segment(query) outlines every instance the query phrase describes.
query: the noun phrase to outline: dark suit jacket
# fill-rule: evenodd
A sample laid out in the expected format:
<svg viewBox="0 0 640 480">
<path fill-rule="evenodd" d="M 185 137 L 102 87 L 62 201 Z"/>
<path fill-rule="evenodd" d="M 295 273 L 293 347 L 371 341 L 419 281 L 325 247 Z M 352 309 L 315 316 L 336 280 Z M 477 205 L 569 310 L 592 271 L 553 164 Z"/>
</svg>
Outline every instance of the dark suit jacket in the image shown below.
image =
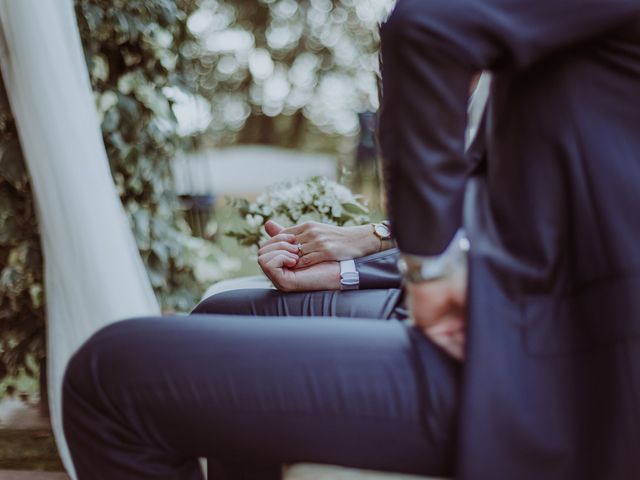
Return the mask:
<svg viewBox="0 0 640 480">
<path fill-rule="evenodd" d="M 401 0 L 382 30 L 383 100 L 380 133 L 394 233 L 402 252 L 427 255 L 440 253 L 463 222 L 471 240 L 468 339 L 458 442 L 457 477 L 463 479 L 640 479 L 640 0 Z M 464 156 L 466 97 L 471 76 L 481 69 L 493 70 L 495 80 L 486 120 L 486 158 L 470 176 Z"/>
</svg>

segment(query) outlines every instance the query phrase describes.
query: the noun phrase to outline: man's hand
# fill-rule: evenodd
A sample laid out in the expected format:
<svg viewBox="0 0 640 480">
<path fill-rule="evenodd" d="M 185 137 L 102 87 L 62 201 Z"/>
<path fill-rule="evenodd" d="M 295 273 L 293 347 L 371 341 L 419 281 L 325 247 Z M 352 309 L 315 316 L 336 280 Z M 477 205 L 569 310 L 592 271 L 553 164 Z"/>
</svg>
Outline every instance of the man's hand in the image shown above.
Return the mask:
<svg viewBox="0 0 640 480">
<path fill-rule="evenodd" d="M 323 262 L 344 260 L 358 258 L 378 251 L 381 247 L 380 240 L 373 232 L 371 225 L 347 227 L 342 227 L 310 221 L 288 228 L 284 228 L 275 222 L 270 220 L 265 225 L 265 230 L 272 238 L 266 241 L 262 246 L 261 251 L 273 244 L 293 253 L 298 253 L 297 243 L 301 245 L 302 252 L 301 261 L 297 264 L 298 268 L 319 264 Z M 290 243 L 290 245 L 285 245 L 281 242 Z"/>
<path fill-rule="evenodd" d="M 340 268 L 338 262 L 325 262 L 305 268 L 296 268 L 300 260 L 298 255 L 287 250 L 275 249 L 270 249 L 258 255 L 258 262 L 263 271 L 278 289 L 285 292 L 323 290 L 340 290 Z"/>
<path fill-rule="evenodd" d="M 450 355 L 460 361 L 464 359 L 465 337 L 465 318 L 467 279 L 467 273 L 466 268 L 462 268 L 450 275 L 440 279 L 419 283 L 407 283 L 407 303 L 415 326 L 421 329 L 431 341 Z"/>
</svg>

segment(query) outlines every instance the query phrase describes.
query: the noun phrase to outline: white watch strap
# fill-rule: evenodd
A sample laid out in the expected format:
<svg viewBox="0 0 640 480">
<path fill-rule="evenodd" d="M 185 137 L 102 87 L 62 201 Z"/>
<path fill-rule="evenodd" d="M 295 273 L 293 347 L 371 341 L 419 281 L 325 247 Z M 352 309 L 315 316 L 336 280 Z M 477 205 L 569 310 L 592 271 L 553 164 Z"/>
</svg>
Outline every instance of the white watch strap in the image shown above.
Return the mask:
<svg viewBox="0 0 640 480">
<path fill-rule="evenodd" d="M 356 268 L 354 260 L 344 260 L 340 262 L 340 280 L 341 290 L 354 290 L 359 288 L 359 273 Z"/>
</svg>

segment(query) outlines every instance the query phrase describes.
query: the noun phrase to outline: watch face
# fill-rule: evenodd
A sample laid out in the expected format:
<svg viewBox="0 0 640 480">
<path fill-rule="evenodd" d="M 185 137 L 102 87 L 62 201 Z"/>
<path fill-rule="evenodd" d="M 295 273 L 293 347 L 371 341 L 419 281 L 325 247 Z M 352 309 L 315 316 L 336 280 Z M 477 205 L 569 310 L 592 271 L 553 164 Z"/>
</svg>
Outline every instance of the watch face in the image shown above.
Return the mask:
<svg viewBox="0 0 640 480">
<path fill-rule="evenodd" d="M 374 227 L 375 232 L 377 236 L 384 240 L 389 238 L 391 237 L 391 233 L 389 229 L 386 225 L 382 224 L 375 224 Z"/>
</svg>

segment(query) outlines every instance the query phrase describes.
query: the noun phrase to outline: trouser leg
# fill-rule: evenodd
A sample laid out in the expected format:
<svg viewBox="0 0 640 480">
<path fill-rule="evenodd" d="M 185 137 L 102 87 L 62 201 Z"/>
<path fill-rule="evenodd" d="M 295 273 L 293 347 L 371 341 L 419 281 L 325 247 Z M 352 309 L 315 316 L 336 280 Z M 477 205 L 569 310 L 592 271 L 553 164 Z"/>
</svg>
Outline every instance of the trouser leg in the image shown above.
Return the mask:
<svg viewBox="0 0 640 480">
<path fill-rule="evenodd" d="M 193 313 L 227 314 L 236 315 L 267 316 L 310 316 L 380 319 L 385 319 L 389 318 L 399 302 L 401 291 L 397 289 L 373 289 L 349 291 L 327 291 L 293 292 L 289 293 L 271 289 L 245 289 L 222 292 L 205 299 L 194 309 Z"/>
<path fill-rule="evenodd" d="M 371 289 L 355 291 L 327 291 L 283 292 L 271 289 L 243 289 L 222 292 L 205 299 L 194 309 L 193 313 L 223 314 L 261 316 L 298 316 L 311 317 L 315 316 L 326 317 L 388 319 L 398 310 L 395 306 L 399 303 L 400 289 Z M 240 465 L 230 465 L 209 459 L 209 480 L 223 480 L 229 478 L 240 480 L 247 478 L 256 478 L 253 468 Z M 279 471 L 278 464 L 273 470 Z M 266 478 L 263 470 L 261 478 Z"/>
<path fill-rule="evenodd" d="M 113 325 L 96 334 L 73 358 L 68 368 L 63 389 L 64 429 L 80 480 L 199 479 L 196 457 L 216 458 L 228 465 L 252 466 L 253 471 L 273 471 L 274 466 L 299 462 L 329 463 L 355 467 L 431 475 L 451 473 L 457 394 L 457 367 L 416 331 L 398 322 L 320 318 L 243 318 L 224 316 L 197 315 L 193 316 L 128 320 Z"/>
</svg>

